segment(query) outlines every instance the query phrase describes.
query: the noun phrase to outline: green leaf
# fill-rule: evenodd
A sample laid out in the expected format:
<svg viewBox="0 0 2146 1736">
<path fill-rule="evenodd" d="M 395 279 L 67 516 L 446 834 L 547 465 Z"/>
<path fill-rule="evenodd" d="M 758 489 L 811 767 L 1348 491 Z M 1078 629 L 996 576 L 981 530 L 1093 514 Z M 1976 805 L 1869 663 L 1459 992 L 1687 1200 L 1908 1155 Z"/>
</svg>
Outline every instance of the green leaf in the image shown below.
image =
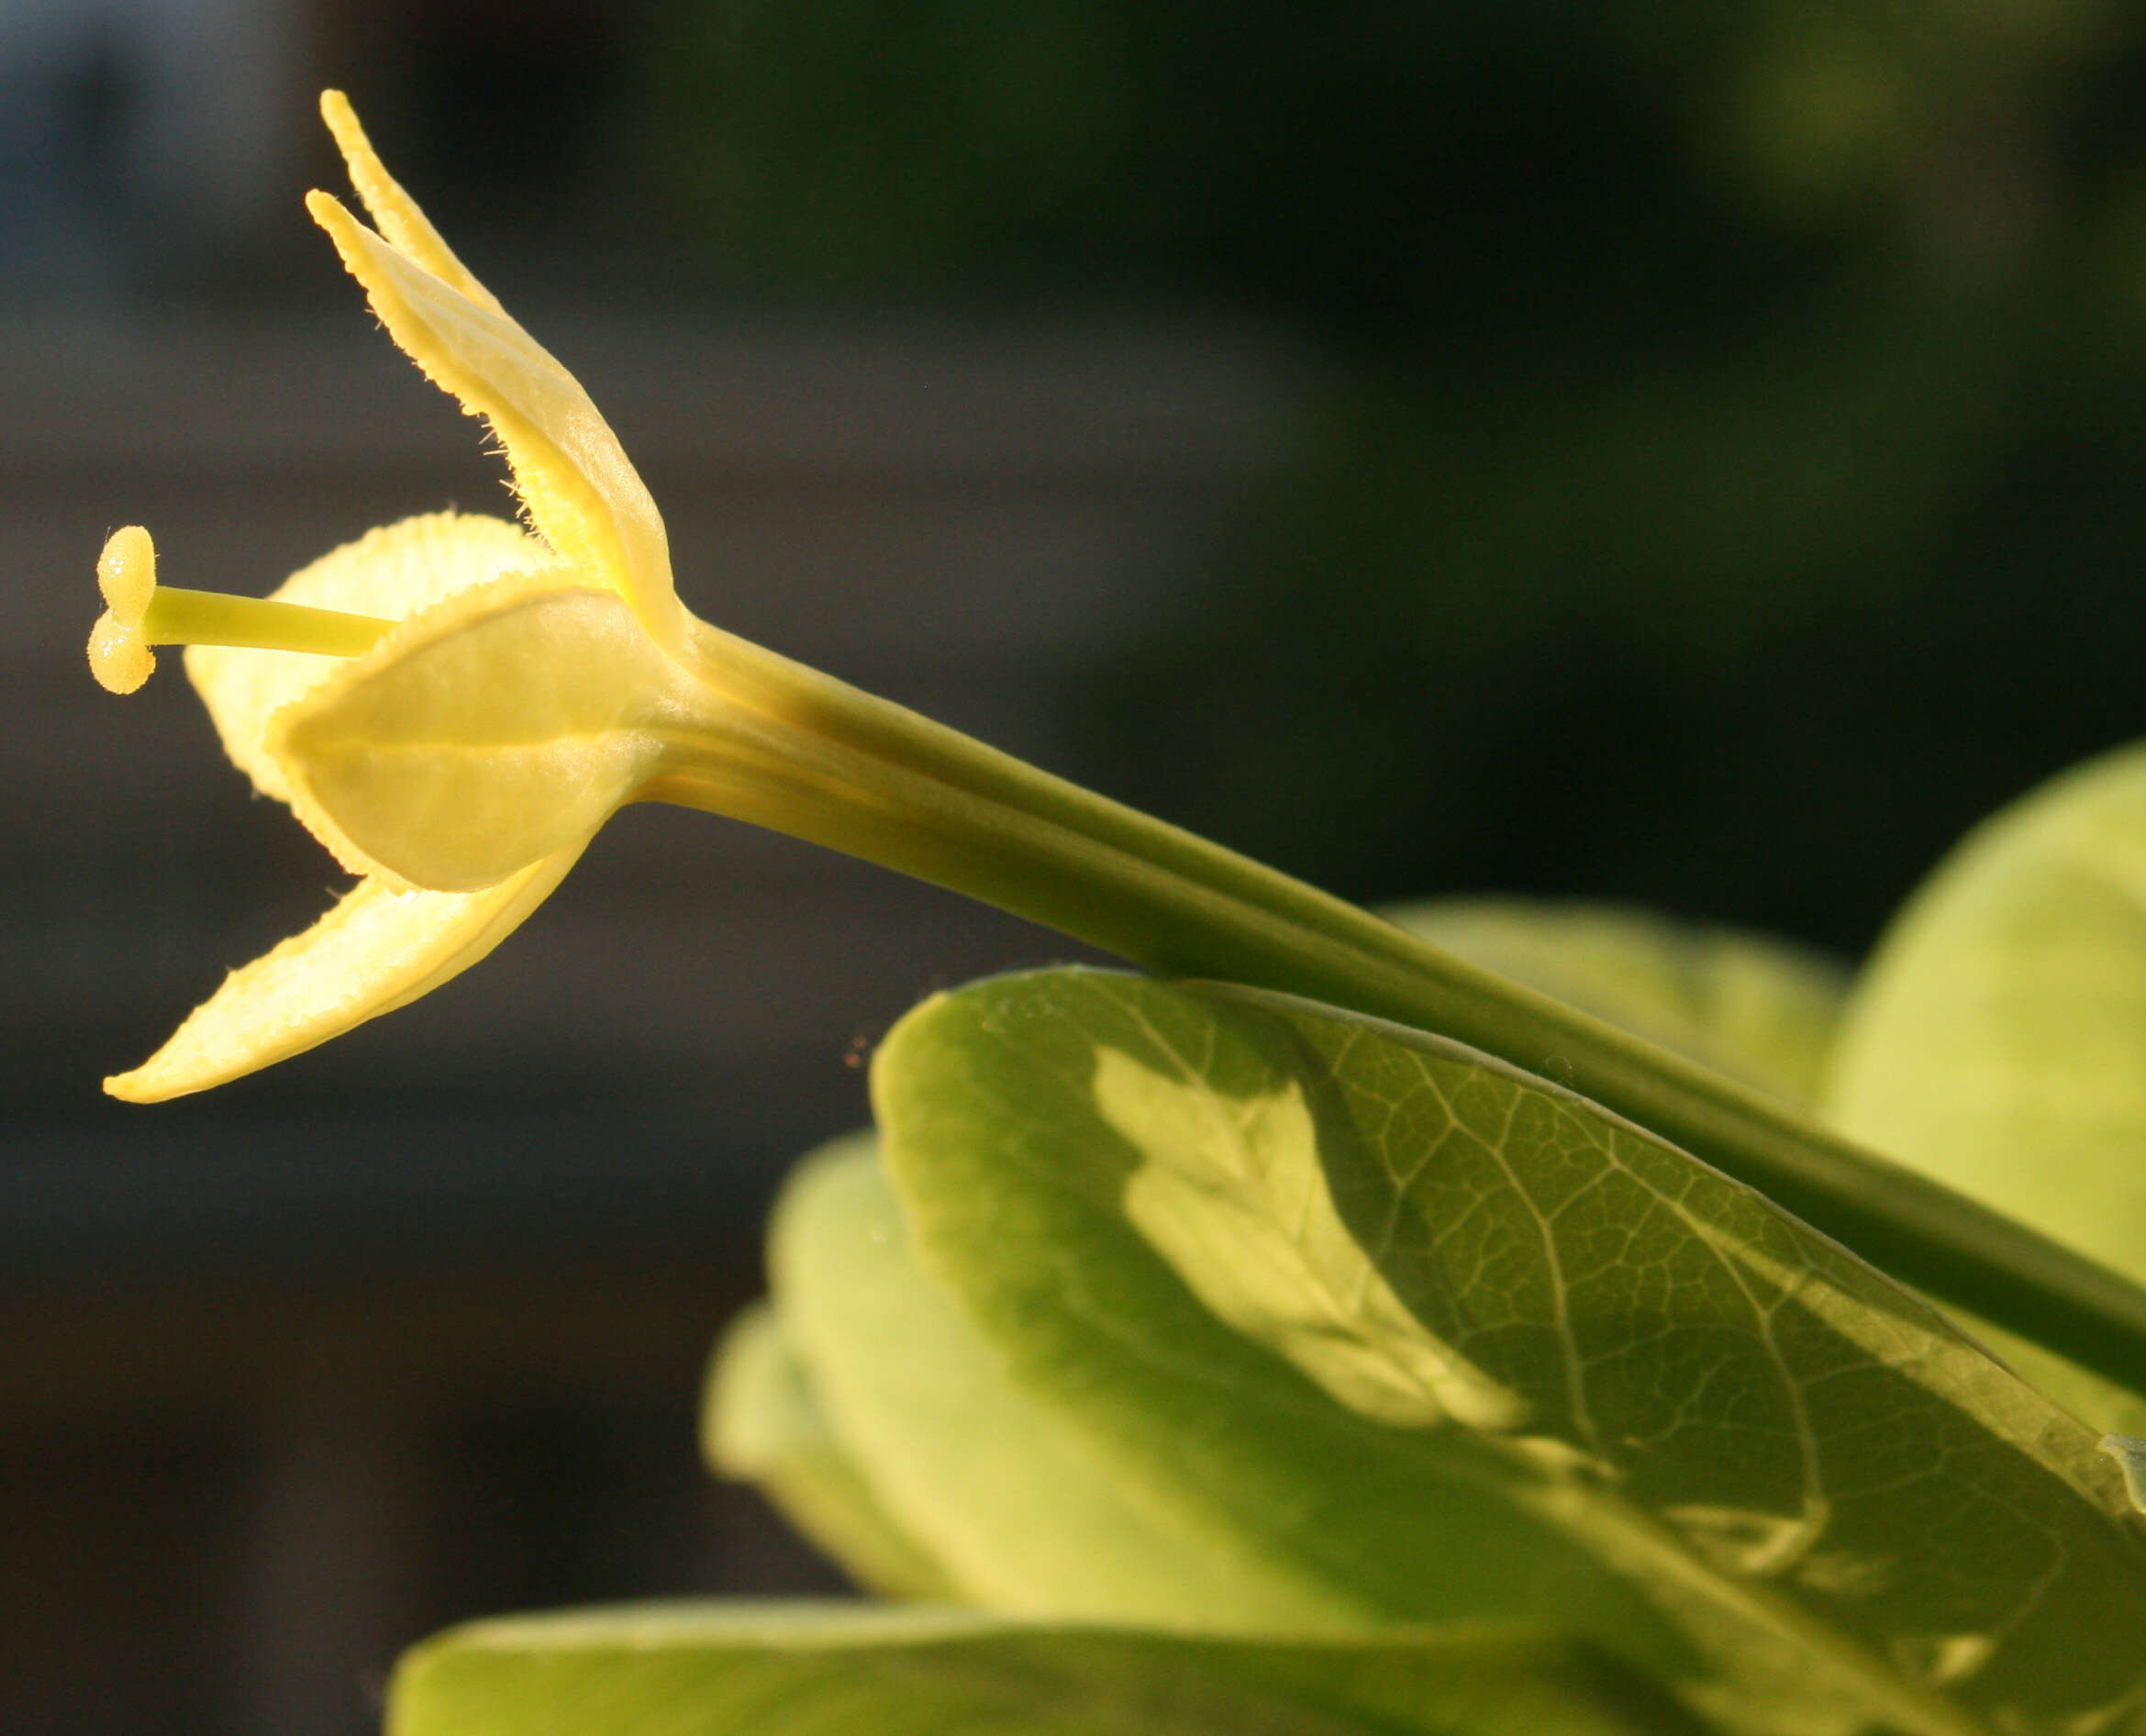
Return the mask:
<svg viewBox="0 0 2146 1736">
<path fill-rule="evenodd" d="M 1413 1633 L 1332 1643 L 1235 1641 L 1013 1622 L 963 1612 L 843 1606 L 677 1605 L 639 1607 L 484 1622 L 448 1632 L 414 1650 L 400 1664 L 390 1694 L 389 1736 L 1684 1736 L 1696 1729 L 1677 1708 L 1607 1661 L 1571 1645 L 1515 1632 Z"/>
<path fill-rule="evenodd" d="M 771 1308 L 762 1305 L 744 1311 L 727 1331 L 716 1352 L 703 1410 L 703 1456 L 719 1474 L 756 1482 L 802 1531 L 841 1564 L 858 1584 L 893 1597 L 953 1597 L 956 1590 L 941 1564 L 894 1519 L 839 1439 Z"/>
<path fill-rule="evenodd" d="M 1783 941 L 1711 925 L 1678 922 L 1643 910 L 1607 905 L 1483 898 L 1417 903 L 1382 912 L 1411 932 L 1471 963 L 1536 989 L 1666 1049 L 1800 1107 L 1814 1102 L 1848 984 L 1847 969 L 1826 956 Z"/>
<path fill-rule="evenodd" d="M 2137 1278 L 2146 1272 L 2146 748 L 2132 748 L 2091 763 L 2039 790 L 1972 833 L 1906 907 L 1859 982 L 1840 1040 L 1827 1097 L 1828 1113 L 1856 1138 Z"/>
<path fill-rule="evenodd" d="M 2146 1693 L 2146 1545 L 2099 1438 L 1995 1362 L 1928 1306 L 1753 1193 L 1588 1102 L 1442 1040 L 1255 992 L 1061 971 L 986 983 L 924 1004 L 889 1036 L 873 1077 L 889 1164 L 928 1265 L 955 1284 L 1023 1386 L 1077 1408 L 1144 1487 L 1257 1539 L 1262 1552 L 1345 1576 L 1396 1618 L 1456 1600 L 1456 1580 L 1496 1606 L 1539 1567 L 1538 1618 L 1621 1646 L 1729 1729 L 1774 1731 L 2069 1732 L 2137 1729 Z M 1704 1663 L 1666 1661 L 1625 1615 L 1570 1607 L 1573 1580 L 1551 1542 L 1499 1564 L 1467 1546 L 1496 1513 L 1584 1552 L 1684 1630 Z"/>
<path fill-rule="evenodd" d="M 1001 1357 L 944 1286 L 916 1265 L 898 1208 L 867 1136 L 825 1148 L 799 1169 L 785 1190 L 771 1230 L 771 1272 L 777 1313 L 824 1419 L 884 1522 L 938 1564 L 948 1594 L 1011 1613 L 1268 1631 L 1360 1629 L 1371 1614 L 1346 1585 L 1264 1558 L 1236 1534 L 1124 1480 L 1070 1408 L 1038 1401 L 1008 1381 Z M 814 1530 L 867 1570 L 879 1539 L 871 1529 L 839 1530 Z M 724 1426 L 733 1436 L 749 1425 L 751 1413 Z M 743 1385 L 734 1369 L 722 1384 Z"/>
</svg>

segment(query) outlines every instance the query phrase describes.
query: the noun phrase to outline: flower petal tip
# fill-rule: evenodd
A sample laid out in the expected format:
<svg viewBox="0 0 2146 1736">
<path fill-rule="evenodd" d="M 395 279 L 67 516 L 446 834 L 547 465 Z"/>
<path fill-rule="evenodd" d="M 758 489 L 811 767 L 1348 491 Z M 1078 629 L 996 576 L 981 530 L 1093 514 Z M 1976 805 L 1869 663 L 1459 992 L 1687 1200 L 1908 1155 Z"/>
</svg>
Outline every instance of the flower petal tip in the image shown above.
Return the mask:
<svg viewBox="0 0 2146 1736">
<path fill-rule="evenodd" d="M 531 865 L 498 886 L 475 894 L 394 893 L 375 880 L 361 881 L 311 928 L 229 974 L 213 996 L 191 1014 L 161 1049 L 138 1068 L 105 1079 L 105 1092 L 123 1101 L 154 1104 L 220 1085 L 298 1054 L 425 995 L 484 958 L 549 896 L 582 852 L 579 844 Z"/>
<path fill-rule="evenodd" d="M 348 98 L 339 90 L 322 92 L 319 110 L 342 156 L 354 191 L 383 237 L 402 253 L 473 302 L 495 313 L 504 313 L 496 299 L 460 261 L 408 194 L 390 174 L 372 146 Z"/>
<path fill-rule="evenodd" d="M 346 94 L 339 89 L 328 88 L 319 93 L 318 111 L 339 148 L 348 155 L 353 148 L 370 150 L 369 144 Z"/>
<path fill-rule="evenodd" d="M 145 1066 L 127 1073 L 106 1077 L 101 1084 L 105 1094 L 121 1101 L 144 1105 L 166 1101 L 202 1087 L 195 1086 L 159 1089 L 150 1068 Z"/>
<path fill-rule="evenodd" d="M 318 225 L 334 236 L 337 232 L 338 220 L 355 226 L 355 222 L 339 200 L 324 190 L 310 189 L 304 196 L 304 204 L 307 212 Z"/>
</svg>

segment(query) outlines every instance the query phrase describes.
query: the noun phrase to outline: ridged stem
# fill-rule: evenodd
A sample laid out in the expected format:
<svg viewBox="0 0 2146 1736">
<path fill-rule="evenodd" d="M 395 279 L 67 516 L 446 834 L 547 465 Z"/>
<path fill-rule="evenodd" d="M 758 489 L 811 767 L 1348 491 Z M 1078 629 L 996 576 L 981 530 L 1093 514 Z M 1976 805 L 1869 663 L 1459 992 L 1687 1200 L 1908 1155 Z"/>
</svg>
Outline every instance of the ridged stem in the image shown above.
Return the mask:
<svg viewBox="0 0 2146 1736">
<path fill-rule="evenodd" d="M 1222 980 L 1291 993 L 1454 1039 L 1577 1091 L 1746 1184 L 1896 1278 L 1991 1319 L 2135 1390 L 2146 1391 L 2146 1290 L 1996 1212 L 1818 1127 L 1761 1094 L 1544 996 L 1464 962 L 1344 901 L 744 641 L 705 629 L 696 643 L 705 682 L 728 709 L 719 731 L 677 730 L 662 771 L 643 794 L 770 826 L 977 898 L 1168 976 Z M 741 711 L 768 720 L 765 730 L 738 727 Z"/>
</svg>

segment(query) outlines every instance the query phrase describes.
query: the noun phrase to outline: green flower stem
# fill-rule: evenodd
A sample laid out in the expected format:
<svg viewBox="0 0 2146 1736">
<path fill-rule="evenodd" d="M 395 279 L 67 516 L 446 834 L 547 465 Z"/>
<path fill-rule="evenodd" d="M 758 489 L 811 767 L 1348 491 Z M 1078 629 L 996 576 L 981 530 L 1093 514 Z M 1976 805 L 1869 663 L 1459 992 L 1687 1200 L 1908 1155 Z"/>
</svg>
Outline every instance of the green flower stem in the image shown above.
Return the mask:
<svg viewBox="0 0 2146 1736">
<path fill-rule="evenodd" d="M 695 641 L 711 708 L 700 720 L 682 719 L 663 771 L 642 794 L 760 823 L 968 895 L 1169 976 L 1216 979 L 1291 993 L 1461 1040 L 1612 1108 L 1758 1191 L 1897 1278 L 1979 1314 L 2137 1391 L 2146 1391 L 2146 1290 L 1964 1196 L 1832 1135 L 1758 1093 L 1562 1004 L 1460 960 L 1360 909 L 1235 853 L 1044 773 L 942 726 L 708 628 Z"/>
</svg>

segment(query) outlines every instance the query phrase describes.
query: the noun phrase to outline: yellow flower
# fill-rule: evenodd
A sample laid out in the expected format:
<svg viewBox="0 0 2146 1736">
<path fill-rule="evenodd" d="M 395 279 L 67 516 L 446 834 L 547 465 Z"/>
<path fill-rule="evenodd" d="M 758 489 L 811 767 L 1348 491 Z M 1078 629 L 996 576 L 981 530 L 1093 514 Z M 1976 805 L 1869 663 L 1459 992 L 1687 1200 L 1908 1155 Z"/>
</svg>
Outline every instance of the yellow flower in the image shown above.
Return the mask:
<svg viewBox="0 0 2146 1736">
<path fill-rule="evenodd" d="M 487 421 L 504 449 L 532 531 L 494 518 L 439 514 L 384 527 L 304 568 L 276 593 L 273 606 L 154 588 L 154 549 L 136 527 L 115 535 L 99 567 L 110 610 L 91 640 L 99 679 L 124 691 L 148 678 L 151 642 L 187 642 L 186 665 L 232 759 L 261 792 L 289 804 L 360 881 L 318 924 L 228 978 L 148 1063 L 105 1083 L 116 1096 L 150 1102 L 207 1087 L 295 1054 L 428 991 L 484 957 L 552 890 L 606 816 L 650 778 L 664 714 L 706 669 L 705 635 L 674 597 L 662 522 L 618 442 L 575 381 L 499 307 L 381 165 L 343 96 L 328 92 L 321 106 L 378 234 L 317 191 L 306 200 L 390 332 L 429 377 Z"/>
<path fill-rule="evenodd" d="M 360 881 L 317 925 L 233 974 L 147 1063 L 106 1082 L 115 1096 L 150 1102 L 205 1088 L 293 1055 L 427 992 L 483 958 L 551 891 L 608 815 L 633 799 L 677 801 L 787 832 L 959 891 L 1162 972 L 1296 994 L 1461 1040 L 1529 1069 L 1556 1055 L 1569 1085 L 1762 1189 L 1782 1188 L 1818 1227 L 1850 1241 L 1878 1232 L 1901 1274 L 2123 1380 L 2146 1337 L 2146 1308 L 2102 1273 L 1929 1185 L 1857 1152 L 1732 1083 L 1456 959 L 1347 904 L 695 620 L 674 596 L 662 524 L 646 490 L 586 395 L 465 269 L 381 165 L 340 95 L 321 103 L 377 234 L 319 192 L 306 200 L 393 337 L 428 376 L 490 424 L 506 455 L 528 526 L 448 514 L 380 529 L 297 573 L 269 601 L 158 590 L 148 533 L 130 526 L 109 541 L 98 570 L 109 609 L 90 640 L 92 669 L 120 692 L 147 680 L 156 643 L 179 643 L 229 754 L 263 793 L 285 801 Z"/>
<path fill-rule="evenodd" d="M 98 565 L 108 609 L 91 635 L 90 666 L 107 687 L 130 692 L 150 676 L 156 644 L 178 644 L 230 757 L 261 793 L 285 803 L 359 882 L 315 927 L 232 974 L 145 1064 L 105 1081 L 112 1095 L 146 1103 L 205 1089 L 295 1054 L 428 992 L 483 958 L 550 893 L 607 817 L 629 800 L 669 800 L 779 829 L 956 889 L 1143 959 L 1155 959 L 1184 899 L 1212 900 L 1161 864 L 1173 855 L 1219 853 L 936 724 L 725 633 L 689 615 L 675 596 L 661 517 L 611 431 L 575 381 L 499 307 L 381 165 L 342 95 L 328 92 L 321 106 L 378 233 L 317 191 L 306 200 L 391 335 L 428 375 L 488 424 L 504 450 L 528 525 L 445 513 L 379 529 L 296 573 L 269 600 L 159 588 L 152 542 L 139 526 L 114 534 Z"/>
</svg>

